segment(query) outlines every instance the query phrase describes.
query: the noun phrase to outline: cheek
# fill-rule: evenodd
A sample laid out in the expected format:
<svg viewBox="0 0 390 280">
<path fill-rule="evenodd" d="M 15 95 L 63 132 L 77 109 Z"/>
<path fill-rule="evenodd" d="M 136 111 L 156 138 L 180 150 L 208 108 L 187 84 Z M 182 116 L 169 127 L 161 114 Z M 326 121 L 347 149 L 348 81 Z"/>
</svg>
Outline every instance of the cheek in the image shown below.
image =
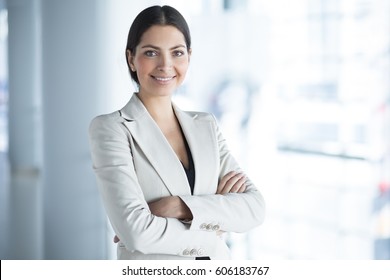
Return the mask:
<svg viewBox="0 0 390 280">
<path fill-rule="evenodd" d="M 181 63 L 177 64 L 177 68 L 181 73 L 185 74 L 187 71 L 189 66 L 189 62 L 187 61 L 182 61 L 184 62 L 179 62 Z"/>
<path fill-rule="evenodd" d="M 135 67 L 137 68 L 137 72 L 142 72 L 147 71 L 152 68 L 154 67 L 153 61 L 148 59 L 141 58 L 137 58 L 135 61 Z"/>
</svg>

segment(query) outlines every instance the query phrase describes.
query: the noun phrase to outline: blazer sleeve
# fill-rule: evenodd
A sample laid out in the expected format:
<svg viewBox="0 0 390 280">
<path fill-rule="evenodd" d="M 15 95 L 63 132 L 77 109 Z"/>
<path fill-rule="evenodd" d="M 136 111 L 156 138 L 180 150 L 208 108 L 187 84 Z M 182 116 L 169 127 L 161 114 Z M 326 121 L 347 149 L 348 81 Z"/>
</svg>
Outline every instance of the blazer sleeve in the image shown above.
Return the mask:
<svg viewBox="0 0 390 280">
<path fill-rule="evenodd" d="M 95 118 L 91 123 L 89 130 L 89 136 L 93 166 L 97 178 L 98 186 L 106 212 L 115 232 L 128 251 L 138 251 L 144 254 L 168 254 L 188 257 L 188 250 L 202 249 L 204 255 L 220 257 L 221 250 L 226 253 L 227 248 L 223 248 L 218 236 L 213 232 L 196 232 L 189 230 L 189 225 L 184 224 L 177 219 L 158 217 L 152 214 L 144 197 L 134 168 L 128 136 L 122 123 L 118 120 L 119 116 L 106 115 Z"/>
<path fill-rule="evenodd" d="M 180 197 L 190 209 L 193 215 L 193 219 L 191 223 L 190 230 L 198 230 L 211 231 L 220 230 L 228 232 L 245 232 L 259 225 L 263 222 L 265 215 L 265 204 L 263 196 L 251 181 L 247 178 L 245 192 L 241 193 L 228 193 L 224 195 L 217 194 L 194 196 L 184 195 Z M 243 172 L 230 152 L 214 117 L 213 118 L 214 130 L 217 138 L 220 168 L 218 172 L 219 180 L 226 174 L 231 171 Z"/>
</svg>

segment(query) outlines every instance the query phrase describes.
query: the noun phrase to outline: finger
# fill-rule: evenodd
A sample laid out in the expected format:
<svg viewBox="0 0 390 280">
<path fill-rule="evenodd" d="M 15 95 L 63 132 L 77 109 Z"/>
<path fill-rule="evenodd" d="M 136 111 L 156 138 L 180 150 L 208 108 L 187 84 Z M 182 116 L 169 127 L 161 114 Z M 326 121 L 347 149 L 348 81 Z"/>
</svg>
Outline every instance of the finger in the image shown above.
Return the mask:
<svg viewBox="0 0 390 280">
<path fill-rule="evenodd" d="M 246 179 L 247 179 L 245 175 L 243 174 L 241 178 L 235 183 L 234 184 L 229 192 L 232 193 L 236 193 L 244 186 L 245 186 Z"/>
<path fill-rule="evenodd" d="M 232 177 L 227 181 L 225 185 L 221 191 L 221 194 L 225 194 L 230 192 L 234 185 L 245 175 L 241 173 L 237 173 L 236 175 Z"/>
<path fill-rule="evenodd" d="M 225 184 L 221 190 L 220 193 L 223 194 L 229 193 L 234 185 L 240 178 L 241 174 L 237 173 L 237 174 L 230 178 Z"/>
<path fill-rule="evenodd" d="M 228 180 L 229 180 L 237 174 L 237 172 L 233 171 L 232 171 L 228 172 L 228 173 L 224 175 L 219 184 L 217 188 L 217 192 L 215 193 L 220 194 L 221 194 L 222 191 Z"/>
<path fill-rule="evenodd" d="M 238 189 L 237 193 L 242 193 L 246 191 L 246 186 L 244 183 L 239 190 Z"/>
<path fill-rule="evenodd" d="M 243 184 L 244 186 L 244 184 L 246 180 L 246 176 L 243 174 L 242 173 L 240 178 L 239 176 L 239 179 L 235 182 L 233 184 L 230 189 L 229 193 L 235 193 L 240 189 Z"/>
</svg>

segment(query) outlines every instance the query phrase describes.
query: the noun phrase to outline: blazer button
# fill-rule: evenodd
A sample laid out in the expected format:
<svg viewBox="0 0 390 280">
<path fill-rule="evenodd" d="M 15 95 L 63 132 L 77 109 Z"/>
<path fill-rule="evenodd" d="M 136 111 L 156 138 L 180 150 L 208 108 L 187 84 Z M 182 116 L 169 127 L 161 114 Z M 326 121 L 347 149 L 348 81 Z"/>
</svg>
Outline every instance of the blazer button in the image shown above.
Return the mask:
<svg viewBox="0 0 390 280">
<path fill-rule="evenodd" d="M 196 249 L 193 249 L 190 251 L 190 255 L 193 256 L 197 255 L 198 253 Z"/>
<path fill-rule="evenodd" d="M 200 229 L 204 230 L 205 228 L 206 230 L 207 225 L 204 223 L 200 225 Z"/>
<path fill-rule="evenodd" d="M 213 226 L 211 225 L 213 224 L 208 224 L 206 227 L 207 230 L 211 230 Z"/>
<path fill-rule="evenodd" d="M 190 251 L 187 249 L 186 248 L 183 252 L 183 255 L 187 256 L 190 255 Z"/>
<path fill-rule="evenodd" d="M 218 231 L 220 228 L 220 226 L 218 225 L 214 225 L 212 229 L 215 231 Z"/>
</svg>

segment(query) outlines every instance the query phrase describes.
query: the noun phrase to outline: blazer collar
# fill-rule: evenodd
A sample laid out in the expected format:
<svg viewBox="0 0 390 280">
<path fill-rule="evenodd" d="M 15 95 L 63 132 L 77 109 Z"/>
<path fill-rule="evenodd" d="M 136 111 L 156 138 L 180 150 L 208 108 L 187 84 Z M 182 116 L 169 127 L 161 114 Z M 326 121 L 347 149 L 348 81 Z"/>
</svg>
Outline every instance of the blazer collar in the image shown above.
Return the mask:
<svg viewBox="0 0 390 280">
<path fill-rule="evenodd" d="M 128 121 L 132 121 L 137 119 L 137 118 L 141 117 L 146 114 L 148 114 L 148 112 L 136 93 L 133 93 L 133 94 L 131 98 L 128 102 L 120 111 L 122 117 Z"/>
<path fill-rule="evenodd" d="M 145 115 L 146 114 L 150 115 L 142 102 L 139 98 L 137 94 L 138 93 L 133 93 L 132 97 L 131 98 L 128 102 L 120 111 L 122 117 L 128 121 L 132 121 L 137 119 Z M 173 103 L 172 103 L 175 113 L 178 119 L 187 119 L 187 121 L 191 119 L 196 119 L 198 116 L 198 114 L 194 114 L 191 116 L 187 113 L 183 111 Z"/>
<path fill-rule="evenodd" d="M 137 94 L 133 94 L 132 99 L 119 111 L 124 119 L 124 124 L 129 130 L 134 140 L 140 147 L 142 151 L 161 178 L 172 195 L 189 195 L 191 194 L 188 182 L 183 166 L 160 129 L 150 115 Z M 210 183 L 204 180 L 210 176 L 215 169 L 211 167 L 214 152 L 216 143 L 211 145 L 213 131 L 209 131 L 213 128 L 208 122 L 198 120 L 198 114 L 185 112 L 180 109 L 174 104 L 172 104 L 175 112 L 191 151 L 194 162 L 195 170 L 195 183 L 194 194 L 203 194 L 209 192 Z"/>
</svg>

